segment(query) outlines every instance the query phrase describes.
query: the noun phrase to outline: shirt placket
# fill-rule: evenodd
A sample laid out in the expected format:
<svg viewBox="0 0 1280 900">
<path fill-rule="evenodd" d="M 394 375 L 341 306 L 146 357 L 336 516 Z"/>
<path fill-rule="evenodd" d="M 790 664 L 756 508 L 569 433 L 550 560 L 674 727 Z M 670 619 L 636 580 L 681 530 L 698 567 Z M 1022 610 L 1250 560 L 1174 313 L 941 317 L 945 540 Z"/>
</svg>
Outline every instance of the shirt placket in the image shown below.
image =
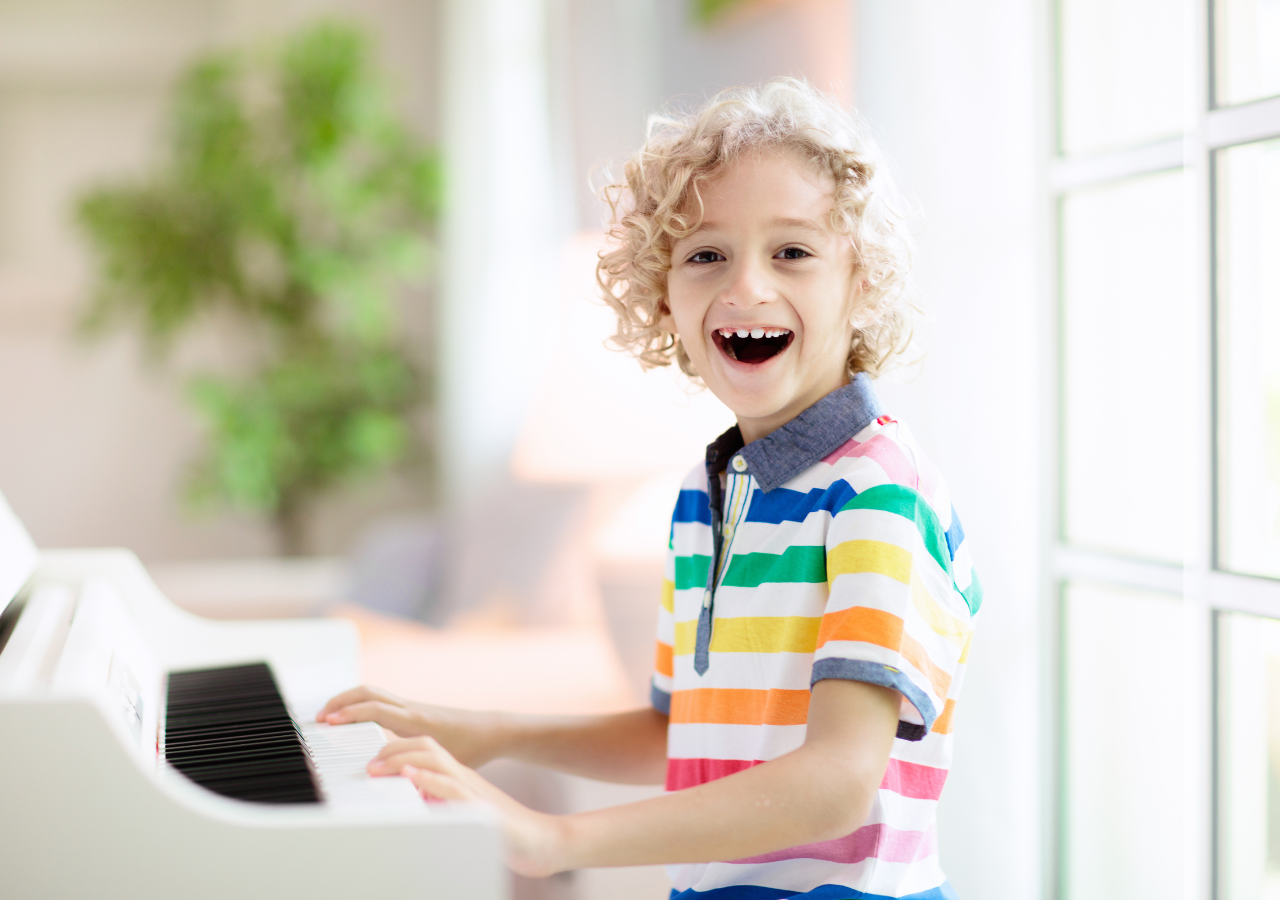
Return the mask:
<svg viewBox="0 0 1280 900">
<path fill-rule="evenodd" d="M 726 471 L 726 483 L 722 498 L 718 475 L 711 477 L 709 486 L 711 503 L 713 538 L 713 556 L 708 571 L 707 583 L 699 616 L 695 642 L 694 669 L 699 676 L 709 669 L 709 647 L 713 631 L 715 593 L 729 567 L 734 537 L 745 516 L 751 493 L 752 476 L 747 472 L 747 463 L 741 454 L 734 454 Z"/>
</svg>

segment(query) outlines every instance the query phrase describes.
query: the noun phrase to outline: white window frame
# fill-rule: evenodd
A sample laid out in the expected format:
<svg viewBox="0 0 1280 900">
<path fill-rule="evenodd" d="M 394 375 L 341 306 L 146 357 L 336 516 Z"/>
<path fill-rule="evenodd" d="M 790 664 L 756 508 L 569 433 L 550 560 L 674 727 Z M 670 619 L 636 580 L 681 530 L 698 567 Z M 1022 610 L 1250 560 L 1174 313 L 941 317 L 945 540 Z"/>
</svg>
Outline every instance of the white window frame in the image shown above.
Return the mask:
<svg viewBox="0 0 1280 900">
<path fill-rule="evenodd" d="M 1064 854 L 1063 738 L 1062 593 L 1067 582 L 1082 581 L 1168 593 L 1182 597 L 1189 648 L 1186 664 L 1190 689 L 1184 731 L 1193 741 L 1186 758 L 1188 813 L 1185 824 L 1184 899 L 1217 897 L 1216 852 L 1217 831 L 1215 793 L 1216 701 L 1215 617 L 1222 612 L 1243 612 L 1280 619 L 1280 580 L 1234 574 L 1218 569 L 1217 427 L 1218 423 L 1214 201 L 1215 154 L 1219 149 L 1280 136 L 1280 96 L 1233 107 L 1217 107 L 1212 100 L 1213 0 L 1184 0 L 1187 95 L 1184 135 L 1140 146 L 1073 158 L 1061 155 L 1059 25 L 1061 0 L 1045 0 L 1048 79 L 1048 161 L 1043 170 L 1047 244 L 1044 256 L 1046 311 L 1042 342 L 1042 445 L 1045 449 L 1041 472 L 1043 566 L 1041 588 L 1045 689 L 1042 727 L 1044 768 L 1044 897 L 1057 899 L 1063 896 Z M 1190 362 L 1194 372 L 1186 419 L 1169 426 L 1198 439 L 1192 448 L 1192 536 L 1184 565 L 1159 564 L 1070 545 L 1062 536 L 1063 393 L 1061 332 L 1060 205 L 1067 192 L 1104 182 L 1177 168 L 1186 170 L 1196 195 L 1187 227 L 1193 258 L 1196 345 Z"/>
</svg>

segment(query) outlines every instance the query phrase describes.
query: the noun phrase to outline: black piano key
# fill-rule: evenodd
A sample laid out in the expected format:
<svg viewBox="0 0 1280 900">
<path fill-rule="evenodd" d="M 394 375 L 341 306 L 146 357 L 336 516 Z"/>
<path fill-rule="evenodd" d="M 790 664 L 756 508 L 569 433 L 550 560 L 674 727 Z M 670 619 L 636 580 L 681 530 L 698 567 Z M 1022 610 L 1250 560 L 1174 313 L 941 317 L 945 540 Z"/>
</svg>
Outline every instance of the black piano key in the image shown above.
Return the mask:
<svg viewBox="0 0 1280 900">
<path fill-rule="evenodd" d="M 243 800 L 267 803 L 319 803 L 319 798 L 300 733 L 288 713 L 269 667 L 264 662 L 244 665 L 170 673 L 166 705 L 165 754 L 170 763 L 191 780 L 217 793 Z"/>
</svg>

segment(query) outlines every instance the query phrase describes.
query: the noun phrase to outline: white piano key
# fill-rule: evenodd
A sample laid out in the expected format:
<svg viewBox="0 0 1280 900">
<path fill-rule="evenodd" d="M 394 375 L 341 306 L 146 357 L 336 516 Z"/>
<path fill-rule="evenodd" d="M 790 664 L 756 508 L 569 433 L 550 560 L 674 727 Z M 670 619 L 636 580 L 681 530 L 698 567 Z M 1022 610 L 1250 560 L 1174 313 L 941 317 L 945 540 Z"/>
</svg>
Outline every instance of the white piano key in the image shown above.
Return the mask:
<svg viewBox="0 0 1280 900">
<path fill-rule="evenodd" d="M 377 724 L 369 722 L 335 725 L 303 721 L 299 726 L 319 780 L 324 803 L 337 810 L 421 808 L 426 805 L 414 787 L 407 779 L 398 777 L 370 777 L 365 768 L 387 742 Z"/>
</svg>

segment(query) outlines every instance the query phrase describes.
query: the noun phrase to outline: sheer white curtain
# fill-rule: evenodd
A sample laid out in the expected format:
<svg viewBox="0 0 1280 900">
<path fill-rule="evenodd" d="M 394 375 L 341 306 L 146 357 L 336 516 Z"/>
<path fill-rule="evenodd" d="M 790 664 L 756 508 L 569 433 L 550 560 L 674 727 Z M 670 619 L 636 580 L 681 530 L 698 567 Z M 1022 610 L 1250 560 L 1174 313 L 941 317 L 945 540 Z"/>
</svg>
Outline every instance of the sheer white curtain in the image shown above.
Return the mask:
<svg viewBox="0 0 1280 900">
<path fill-rule="evenodd" d="M 494 474 L 503 471 L 532 394 L 548 362 L 554 339 L 555 284 L 561 238 L 553 184 L 551 107 L 548 86 L 547 3 L 543 0 L 444 0 L 441 25 L 442 132 L 446 178 L 446 201 L 440 255 L 440 442 L 445 488 L 455 503 L 474 493 Z"/>
</svg>

